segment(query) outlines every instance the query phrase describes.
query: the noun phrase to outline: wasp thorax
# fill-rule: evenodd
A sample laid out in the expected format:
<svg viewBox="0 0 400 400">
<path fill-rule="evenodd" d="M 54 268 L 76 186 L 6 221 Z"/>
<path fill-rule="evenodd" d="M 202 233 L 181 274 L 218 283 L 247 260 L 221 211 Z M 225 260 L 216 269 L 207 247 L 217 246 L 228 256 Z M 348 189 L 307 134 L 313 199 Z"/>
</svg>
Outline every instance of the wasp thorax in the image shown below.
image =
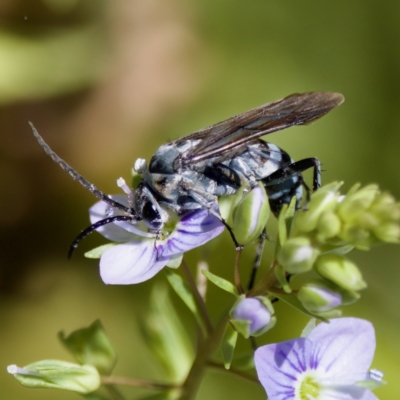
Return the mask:
<svg viewBox="0 0 400 400">
<path fill-rule="evenodd" d="M 133 170 L 138 174 L 142 175 L 147 169 L 147 162 L 146 160 L 142 158 L 138 158 L 134 163 Z"/>
</svg>

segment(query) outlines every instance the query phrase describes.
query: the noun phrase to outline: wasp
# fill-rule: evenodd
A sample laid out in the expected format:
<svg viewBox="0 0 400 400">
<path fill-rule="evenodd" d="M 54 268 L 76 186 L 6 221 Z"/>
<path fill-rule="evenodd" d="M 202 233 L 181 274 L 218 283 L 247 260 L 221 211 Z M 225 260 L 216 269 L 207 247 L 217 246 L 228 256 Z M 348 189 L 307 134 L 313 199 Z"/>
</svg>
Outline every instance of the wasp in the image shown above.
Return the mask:
<svg viewBox="0 0 400 400">
<path fill-rule="evenodd" d="M 301 174 L 308 169 L 313 168 L 313 190 L 317 190 L 321 184 L 321 168 L 318 158 L 306 158 L 295 162 L 284 150 L 260 137 L 293 126 L 307 124 L 316 120 L 341 104 L 345 100 L 341 94 L 329 92 L 310 92 L 300 94 L 293 94 L 282 99 L 255 108 L 161 146 L 148 163 L 143 159 L 138 159 L 134 164 L 134 171 L 141 175 L 141 181 L 130 197 L 128 206 L 121 204 L 103 193 L 60 158 L 45 142 L 30 122 L 34 136 L 48 155 L 77 181 L 101 200 L 111 207 L 120 211 L 122 215 L 114 215 L 97 222 L 81 232 L 70 247 L 70 255 L 85 236 L 102 226 L 117 221 L 128 221 L 133 224 L 143 220 L 149 232 L 159 235 L 169 218 L 168 209 L 180 215 L 201 208 L 214 212 L 219 196 L 234 195 L 242 185 L 255 186 L 260 180 L 265 187 L 273 213 L 277 215 L 284 204 L 288 204 L 295 195 L 298 208 L 302 198 L 304 189 L 309 197 L 310 190 Z M 239 247 L 229 226 L 220 216 L 216 214 L 228 229 L 237 247 Z"/>
</svg>

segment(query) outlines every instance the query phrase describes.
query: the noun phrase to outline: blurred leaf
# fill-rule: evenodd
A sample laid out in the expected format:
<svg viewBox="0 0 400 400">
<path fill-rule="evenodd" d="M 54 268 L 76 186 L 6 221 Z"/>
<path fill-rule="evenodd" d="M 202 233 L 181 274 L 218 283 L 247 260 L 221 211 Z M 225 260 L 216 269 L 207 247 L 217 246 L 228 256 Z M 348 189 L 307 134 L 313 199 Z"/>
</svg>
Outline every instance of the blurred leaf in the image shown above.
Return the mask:
<svg viewBox="0 0 400 400">
<path fill-rule="evenodd" d="M 54 388 L 74 391 L 80 393 L 89 393 L 98 389 L 100 385 L 100 378 L 99 374 L 95 368 L 89 365 L 79 365 L 63 361 L 55 360 L 42 360 L 20 368 L 14 365 L 8 367 L 8 371 L 24 386 L 32 388 Z"/>
<path fill-rule="evenodd" d="M 236 287 L 230 282 L 216 275 L 205 269 L 202 269 L 201 272 L 205 277 L 217 286 L 223 290 L 224 290 L 238 297 L 238 293 Z"/>
<path fill-rule="evenodd" d="M 292 295 L 290 295 L 278 294 L 274 292 L 273 295 L 287 304 L 291 306 L 302 313 L 307 315 L 311 317 L 312 318 L 316 318 L 321 321 L 326 322 L 327 322 L 327 319 L 320 316 L 316 316 L 316 315 L 311 313 L 307 310 L 304 307 L 300 301 L 296 296 Z"/>
<path fill-rule="evenodd" d="M 232 363 L 236 369 L 243 370 L 243 371 L 253 369 L 254 367 L 254 351 L 250 351 L 252 352 L 247 352 L 235 355 L 233 359 L 233 363 Z"/>
<path fill-rule="evenodd" d="M 179 254 L 172 256 L 170 260 L 168 261 L 167 266 L 168 267 L 173 269 L 177 269 L 181 265 L 183 257 L 183 253 Z"/>
<path fill-rule="evenodd" d="M 174 382 L 179 383 L 183 381 L 191 367 L 194 356 L 194 349 L 180 318 L 172 304 L 168 294 L 167 286 L 162 285 L 156 285 L 153 289 L 151 295 L 149 308 L 142 320 L 140 325 L 144 337 L 149 348 L 152 352 L 155 358 L 162 366 L 168 378 Z"/>
<path fill-rule="evenodd" d="M 85 399 L 90 400 L 109 400 L 109 398 L 102 396 L 97 393 L 91 393 L 83 395 L 82 395 Z"/>
<path fill-rule="evenodd" d="M 112 347 L 110 342 L 104 331 L 101 321 L 97 320 L 87 328 L 80 329 L 73 332 L 67 337 L 63 331 L 59 333 L 59 339 L 81 364 L 87 364 L 92 365 L 102 374 L 106 375 L 110 374 L 117 361 L 116 353 Z"/>
<path fill-rule="evenodd" d="M 88 25 L 75 25 L 68 29 L 54 29 L 38 32 L 33 30 L 27 35 L 17 34 L 4 30 L 0 30 L 0 103 L 4 103 L 27 99 L 39 99 L 73 92 L 89 86 L 99 79 L 103 63 L 105 38 L 102 26 Z"/>
<path fill-rule="evenodd" d="M 193 314 L 195 317 L 197 322 L 204 333 L 208 332 L 207 331 L 202 318 L 201 317 L 194 295 L 190 288 L 179 274 L 172 271 L 168 269 L 164 269 L 165 273 L 170 284 L 174 290 L 177 294 L 182 300 Z"/>
<path fill-rule="evenodd" d="M 316 320 L 317 319 L 314 318 L 310 319 L 304 328 L 300 336 L 304 338 L 308 337 L 311 332 L 316 326 Z"/>
<path fill-rule="evenodd" d="M 158 393 L 143 397 L 139 397 L 141 398 L 138 400 L 178 400 L 181 396 L 181 394 L 179 390 L 175 390 L 171 389 L 173 390 L 163 391 Z"/>
<path fill-rule="evenodd" d="M 238 334 L 238 332 L 234 329 L 230 323 L 228 323 L 221 342 L 221 351 L 224 363 L 226 369 L 229 369 L 233 358 L 234 352 L 236 345 Z"/>
</svg>

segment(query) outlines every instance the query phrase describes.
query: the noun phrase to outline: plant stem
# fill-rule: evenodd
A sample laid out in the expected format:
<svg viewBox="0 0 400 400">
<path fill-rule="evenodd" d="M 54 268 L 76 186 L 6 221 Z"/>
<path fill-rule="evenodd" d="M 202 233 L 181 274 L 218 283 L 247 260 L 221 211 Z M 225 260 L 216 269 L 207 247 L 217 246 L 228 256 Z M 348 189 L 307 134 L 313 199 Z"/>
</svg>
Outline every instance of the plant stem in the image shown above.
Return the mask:
<svg viewBox="0 0 400 400">
<path fill-rule="evenodd" d="M 265 294 L 269 289 L 273 287 L 273 286 L 277 280 L 275 274 L 275 269 L 276 263 L 274 263 L 269 270 L 261 279 L 257 284 L 248 294 L 248 296 L 255 296 Z"/>
<path fill-rule="evenodd" d="M 219 323 L 213 331 L 204 341 L 197 350 L 196 357 L 186 379 L 181 388 L 182 390 L 179 400 L 193 400 L 195 397 L 203 377 L 206 366 L 209 358 L 218 346 L 226 328 L 229 318 L 227 315 Z"/>
<path fill-rule="evenodd" d="M 185 275 L 189 285 L 191 288 L 200 313 L 200 315 L 206 328 L 207 335 L 210 335 L 213 330 L 212 324 L 203 298 L 200 294 L 193 276 L 188 266 L 183 259 L 181 265 L 182 270 Z"/>
<path fill-rule="evenodd" d="M 242 248 L 238 248 L 236 251 L 235 261 L 234 270 L 234 278 L 235 284 L 239 294 L 244 294 L 244 290 L 241 284 L 240 273 L 239 267 L 239 263 L 242 252 Z"/>
<path fill-rule="evenodd" d="M 231 367 L 229 370 L 225 369 L 224 365 L 220 363 L 212 361 L 210 361 L 206 364 L 209 366 L 220 370 L 223 370 L 224 372 L 233 374 L 249 381 L 257 384 L 260 385 L 260 383 L 257 378 L 245 373 L 242 371 L 235 369 Z"/>
</svg>

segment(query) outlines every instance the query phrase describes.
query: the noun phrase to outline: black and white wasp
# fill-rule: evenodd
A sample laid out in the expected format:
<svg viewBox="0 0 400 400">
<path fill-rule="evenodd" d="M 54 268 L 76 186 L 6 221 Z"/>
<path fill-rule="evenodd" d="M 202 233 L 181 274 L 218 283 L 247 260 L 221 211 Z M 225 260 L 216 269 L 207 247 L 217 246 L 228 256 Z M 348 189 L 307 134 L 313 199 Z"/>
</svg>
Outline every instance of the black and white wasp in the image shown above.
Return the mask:
<svg viewBox="0 0 400 400">
<path fill-rule="evenodd" d="M 83 231 L 72 244 L 70 253 L 85 236 L 101 226 L 118 221 L 129 221 L 133 224 L 139 221 L 144 221 L 149 231 L 157 234 L 161 232 L 169 217 L 164 208 L 172 210 L 178 214 L 201 208 L 212 210 L 217 203 L 219 196 L 234 194 L 242 185 L 253 186 L 260 180 L 266 188 L 272 212 L 277 216 L 283 204 L 289 203 L 292 197 L 296 195 L 298 204 L 302 198 L 304 186 L 308 197 L 310 191 L 303 179 L 302 172 L 313 167 L 313 191 L 320 187 L 320 161 L 315 158 L 307 158 L 294 162 L 287 153 L 275 145 L 259 138 L 264 135 L 296 125 L 307 124 L 321 117 L 344 102 L 342 94 L 326 92 L 311 92 L 300 94 L 293 94 L 280 100 L 263 105 L 169 143 L 162 145 L 152 157 L 149 164 L 143 159 L 138 159 L 134 165 L 134 170 L 142 176 L 142 181 L 134 190 L 129 206 L 122 205 L 103 193 L 79 174 L 57 155 L 44 141 L 32 124 L 33 133 L 47 154 L 76 180 L 97 197 L 112 207 L 119 210 L 124 214 L 109 217 L 94 224 Z M 225 222 L 221 219 L 228 228 L 237 246 L 234 235 Z"/>
</svg>

